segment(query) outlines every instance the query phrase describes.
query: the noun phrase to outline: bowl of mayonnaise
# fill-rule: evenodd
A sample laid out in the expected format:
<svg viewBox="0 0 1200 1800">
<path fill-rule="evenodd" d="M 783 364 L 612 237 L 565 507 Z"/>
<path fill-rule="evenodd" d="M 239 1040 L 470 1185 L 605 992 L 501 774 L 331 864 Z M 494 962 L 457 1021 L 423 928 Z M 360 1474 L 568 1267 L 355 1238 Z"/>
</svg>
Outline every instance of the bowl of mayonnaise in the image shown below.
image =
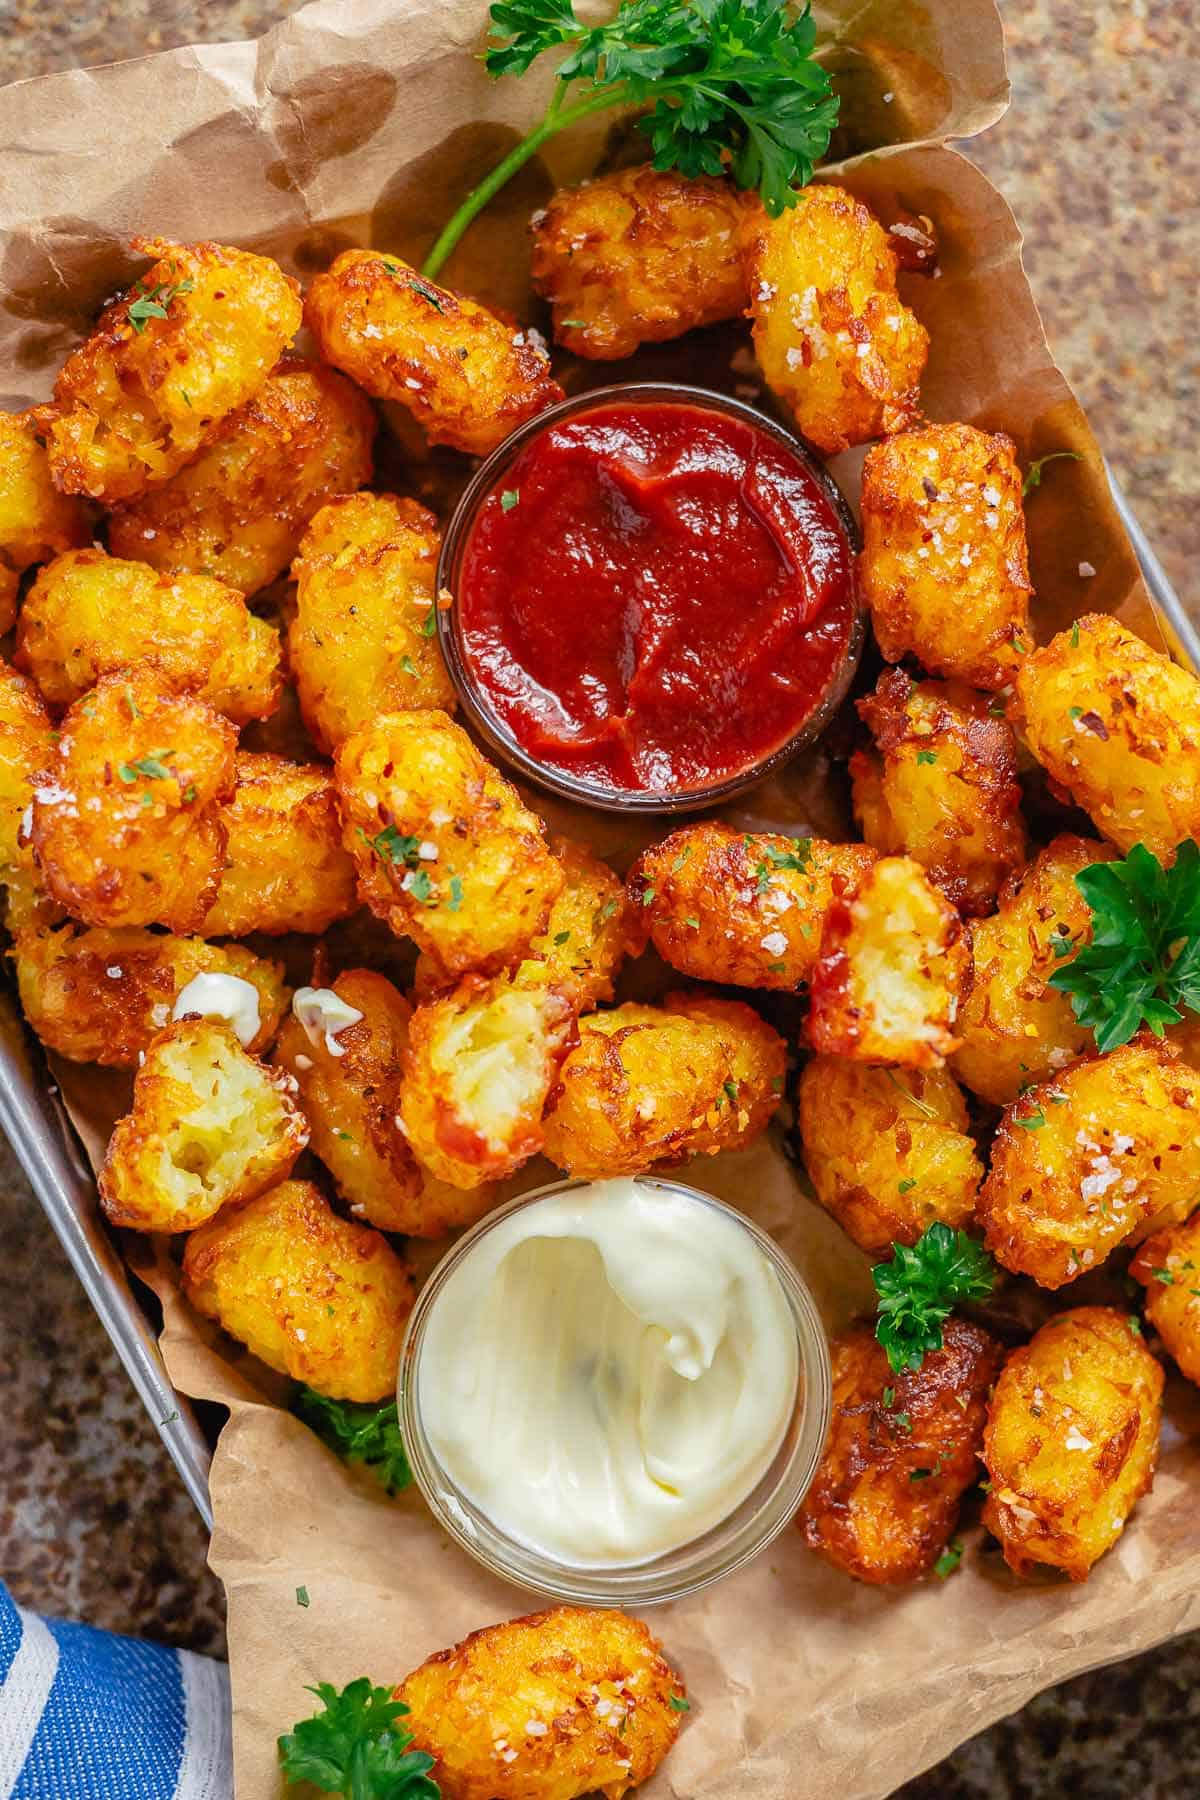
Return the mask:
<svg viewBox="0 0 1200 1800">
<path fill-rule="evenodd" d="M 447 1534 L 492 1571 L 556 1599 L 589 1604 L 642 1605 L 679 1598 L 733 1571 L 765 1547 L 792 1519 L 815 1472 L 830 1421 L 831 1373 L 826 1336 L 810 1292 L 778 1245 L 735 1209 L 678 1181 L 648 1176 L 554 1183 L 497 1209 L 456 1242 L 424 1286 L 410 1320 L 400 1363 L 398 1398 L 402 1431 L 417 1484 Z"/>
</svg>

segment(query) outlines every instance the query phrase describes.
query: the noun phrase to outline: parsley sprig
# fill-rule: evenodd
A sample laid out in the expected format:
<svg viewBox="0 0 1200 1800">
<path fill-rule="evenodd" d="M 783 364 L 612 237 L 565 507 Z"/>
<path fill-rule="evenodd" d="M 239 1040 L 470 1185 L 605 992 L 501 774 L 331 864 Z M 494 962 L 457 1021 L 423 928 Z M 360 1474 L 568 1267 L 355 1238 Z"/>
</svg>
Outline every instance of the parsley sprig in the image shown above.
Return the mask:
<svg viewBox="0 0 1200 1800">
<path fill-rule="evenodd" d="M 876 1335 L 894 1371 L 920 1368 L 927 1353 L 942 1348 L 944 1322 L 958 1303 L 990 1295 L 995 1281 L 995 1265 L 981 1242 L 962 1231 L 953 1231 L 941 1221 L 929 1226 L 914 1247 L 894 1243 L 892 1260 L 876 1265 L 871 1272 L 877 1295 Z"/>
<path fill-rule="evenodd" d="M 397 1723 L 409 1714 L 408 1707 L 392 1698 L 389 1689 L 375 1686 L 365 1677 L 352 1681 L 341 1692 L 328 1683 L 319 1683 L 309 1689 L 322 1703 L 322 1711 L 294 1725 L 291 1732 L 278 1738 L 279 1762 L 288 1783 L 308 1782 L 324 1792 L 344 1796 L 346 1800 L 441 1800 L 441 1789 L 427 1774 L 435 1760 L 425 1752 L 408 1750 L 413 1735 Z"/>
<path fill-rule="evenodd" d="M 149 287 L 143 281 L 138 284 L 136 296 L 130 302 L 126 315 L 136 334 L 140 335 L 150 319 L 167 319 L 170 303 L 179 295 L 193 292 L 194 283 L 188 279 L 172 284 L 161 282 Z"/>
<path fill-rule="evenodd" d="M 757 189 L 773 217 L 794 203 L 794 188 L 809 181 L 836 124 L 839 104 L 825 70 L 812 58 L 817 32 L 807 4 L 799 12 L 784 0 L 625 0 L 607 24 L 586 27 L 576 16 L 570 0 L 495 0 L 485 67 L 494 78 L 523 74 L 544 52 L 565 49 L 546 116 L 461 205 L 438 238 L 423 266 L 425 276 L 435 276 L 473 218 L 550 136 L 596 112 L 615 107 L 649 108 L 638 124 L 649 140 L 656 169 L 679 169 L 686 177 L 729 172 L 740 187 Z M 583 91 L 572 105 L 565 102 L 577 82 Z"/>
<path fill-rule="evenodd" d="M 1082 947 L 1070 963 L 1050 974 L 1049 985 L 1069 995 L 1077 1020 L 1094 1031 L 1098 1050 L 1105 1052 L 1127 1042 L 1144 1024 L 1161 1037 L 1167 1024 L 1180 1021 L 1183 1007 L 1200 1008 L 1200 846 L 1190 839 L 1179 846 L 1173 865 L 1167 870 L 1143 843 L 1133 847 L 1123 861 L 1090 865 L 1074 877 L 1091 911 L 1091 944 Z"/>
<path fill-rule="evenodd" d="M 410 1485 L 412 1477 L 399 1424 L 396 1400 L 377 1405 L 330 1399 L 303 1385 L 293 1403 L 293 1410 L 342 1460 L 363 1465 L 377 1478 L 389 1494 L 394 1494 Z"/>
</svg>

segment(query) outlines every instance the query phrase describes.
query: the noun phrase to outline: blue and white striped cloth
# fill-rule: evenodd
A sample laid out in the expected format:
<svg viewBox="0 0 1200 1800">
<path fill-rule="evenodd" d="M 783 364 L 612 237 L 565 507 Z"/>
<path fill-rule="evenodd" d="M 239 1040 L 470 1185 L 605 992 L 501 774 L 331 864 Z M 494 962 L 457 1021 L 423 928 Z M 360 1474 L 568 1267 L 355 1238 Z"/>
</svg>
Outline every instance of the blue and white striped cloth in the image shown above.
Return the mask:
<svg viewBox="0 0 1200 1800">
<path fill-rule="evenodd" d="M 44 1620 L 16 1606 L 0 1583 L 0 1800 L 231 1800 L 233 1791 L 228 1674 L 225 1666 L 207 1658 L 109 1634 L 79 1624 Z"/>
</svg>

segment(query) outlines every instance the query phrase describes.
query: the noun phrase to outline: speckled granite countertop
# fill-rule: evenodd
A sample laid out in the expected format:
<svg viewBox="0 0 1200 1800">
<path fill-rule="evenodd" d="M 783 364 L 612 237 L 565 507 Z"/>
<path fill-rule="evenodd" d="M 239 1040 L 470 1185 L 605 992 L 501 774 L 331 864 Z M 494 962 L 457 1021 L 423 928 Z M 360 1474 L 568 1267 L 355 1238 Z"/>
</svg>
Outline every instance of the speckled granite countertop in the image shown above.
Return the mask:
<svg viewBox="0 0 1200 1800">
<path fill-rule="evenodd" d="M 1195 616 L 1200 617 L 1200 460 L 1199 456 L 1200 220 L 1194 206 L 1194 96 L 1200 69 L 1187 0 L 1004 0 L 1015 102 L 1005 121 L 970 149 L 1010 199 L 1026 233 L 1027 260 L 1052 344 L 1167 571 Z M 219 1652 L 223 1630 L 220 1588 L 205 1566 L 205 1535 L 161 1446 L 24 1181 L 0 1139 L 0 1418 L 0 1572 L 23 1602 L 109 1627 Z M 1194 1637 L 1051 1691 L 903 1790 L 906 1800 L 1130 1800 L 1182 1800 L 1200 1786 L 1200 1638 Z M 0 82 L 194 41 L 254 35 L 294 8 L 288 0 L 0 0 Z"/>
</svg>

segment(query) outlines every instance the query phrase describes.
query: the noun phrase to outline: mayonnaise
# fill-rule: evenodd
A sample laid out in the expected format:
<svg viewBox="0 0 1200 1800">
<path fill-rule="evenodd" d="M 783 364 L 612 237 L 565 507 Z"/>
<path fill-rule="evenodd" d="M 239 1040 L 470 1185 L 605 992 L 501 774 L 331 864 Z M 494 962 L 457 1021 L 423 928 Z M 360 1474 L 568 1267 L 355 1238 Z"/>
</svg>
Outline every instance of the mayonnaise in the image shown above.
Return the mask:
<svg viewBox="0 0 1200 1800">
<path fill-rule="evenodd" d="M 344 1000 L 333 989 L 302 986 L 293 995 L 292 1010 L 314 1047 L 324 1047 L 330 1056 L 339 1057 L 345 1055 L 345 1047 L 338 1040 L 338 1033 L 363 1019 L 363 1013 Z"/>
<path fill-rule="evenodd" d="M 243 1047 L 248 1047 L 260 1030 L 259 993 L 253 984 L 241 978 L 223 973 L 202 972 L 193 978 L 179 993 L 173 1007 L 172 1018 L 177 1021 L 189 1014 L 221 1019 L 230 1024 Z"/>
<path fill-rule="evenodd" d="M 611 1179 L 550 1196 L 517 1210 L 485 1233 L 448 1278 L 429 1315 L 417 1370 L 417 1398 L 430 1447 L 456 1486 L 507 1534 L 563 1562 L 592 1567 L 641 1563 L 698 1537 L 733 1511 L 770 1468 L 792 1415 L 800 1370 L 796 1330 L 781 1283 L 758 1245 L 737 1219 L 694 1196 L 625 1179 Z"/>
</svg>

